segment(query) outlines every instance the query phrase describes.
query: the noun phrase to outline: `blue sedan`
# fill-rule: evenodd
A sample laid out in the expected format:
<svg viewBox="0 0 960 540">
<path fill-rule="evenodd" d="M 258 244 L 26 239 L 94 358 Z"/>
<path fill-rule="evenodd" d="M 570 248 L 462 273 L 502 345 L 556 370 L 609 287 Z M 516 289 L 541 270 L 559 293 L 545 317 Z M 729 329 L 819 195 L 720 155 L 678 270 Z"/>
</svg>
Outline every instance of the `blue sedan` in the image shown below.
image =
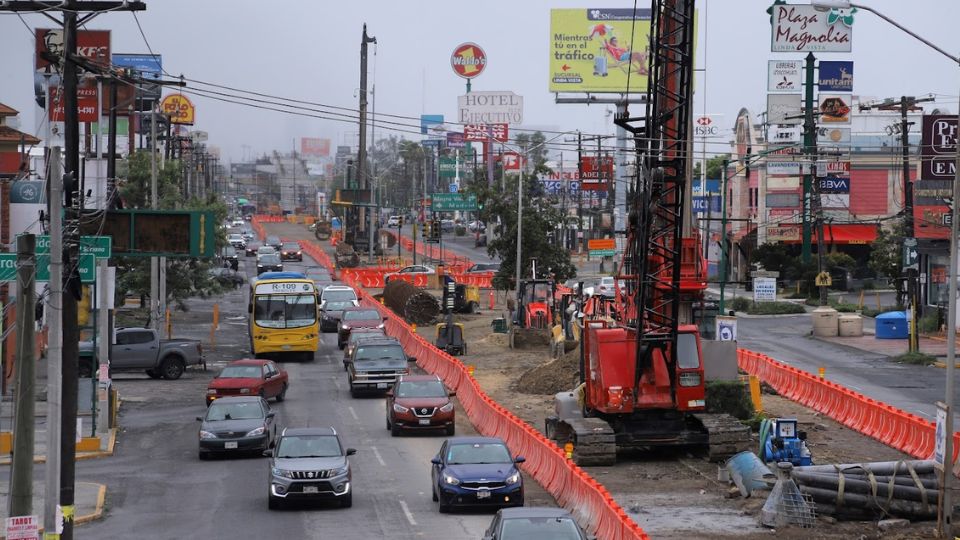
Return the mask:
<svg viewBox="0 0 960 540">
<path fill-rule="evenodd" d="M 503 439 L 488 437 L 456 437 L 445 440 L 438 453 L 432 460 L 432 470 L 433 500 L 438 502 L 440 513 L 449 512 L 453 507 L 482 506 L 505 507 L 524 505 L 524 495 L 522 475 L 516 465 L 525 461 L 523 456 L 512 457 Z"/>
</svg>

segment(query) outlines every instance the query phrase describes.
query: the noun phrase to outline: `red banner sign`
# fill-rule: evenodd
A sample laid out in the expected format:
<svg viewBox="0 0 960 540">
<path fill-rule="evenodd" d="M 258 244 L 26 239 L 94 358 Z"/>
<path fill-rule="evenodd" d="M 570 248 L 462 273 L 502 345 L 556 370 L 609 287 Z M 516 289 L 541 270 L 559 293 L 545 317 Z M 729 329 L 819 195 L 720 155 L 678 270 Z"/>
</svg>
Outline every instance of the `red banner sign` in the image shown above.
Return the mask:
<svg viewBox="0 0 960 540">
<path fill-rule="evenodd" d="M 613 178 L 614 170 L 614 162 L 612 156 L 605 156 L 599 159 L 595 157 L 586 156 L 581 159 L 581 189 L 586 190 L 607 190 Z"/>
<path fill-rule="evenodd" d="M 328 157 L 330 153 L 330 139 L 320 138 L 301 138 L 301 154 L 305 156 L 314 157 Z"/>
<path fill-rule="evenodd" d="M 78 86 L 77 91 L 77 113 L 79 122 L 97 122 L 98 95 L 97 88 L 94 84 L 89 86 Z M 64 122 L 64 95 L 62 86 L 51 86 L 48 90 L 48 102 L 50 106 L 47 107 L 49 121 L 54 122 Z"/>
<path fill-rule="evenodd" d="M 498 142 L 507 142 L 509 137 L 508 124 L 504 123 L 496 123 L 492 124 L 468 124 L 464 126 L 464 137 L 466 141 L 487 141 L 489 136 Z"/>
<path fill-rule="evenodd" d="M 502 164 L 504 170 L 520 170 L 522 166 L 522 159 L 520 154 L 516 152 L 504 152 L 501 157 Z"/>
</svg>

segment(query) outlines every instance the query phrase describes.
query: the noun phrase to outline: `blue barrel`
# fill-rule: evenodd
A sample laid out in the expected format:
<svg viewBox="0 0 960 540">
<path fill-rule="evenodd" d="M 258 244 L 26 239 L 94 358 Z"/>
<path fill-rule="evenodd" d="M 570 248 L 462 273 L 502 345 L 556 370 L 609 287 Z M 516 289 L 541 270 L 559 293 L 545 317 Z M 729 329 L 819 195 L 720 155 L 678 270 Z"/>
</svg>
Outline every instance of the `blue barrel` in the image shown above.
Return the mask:
<svg viewBox="0 0 960 540">
<path fill-rule="evenodd" d="M 908 339 L 908 327 L 906 313 L 902 311 L 894 311 L 881 314 L 876 317 L 875 330 L 875 335 L 876 339 Z"/>
</svg>

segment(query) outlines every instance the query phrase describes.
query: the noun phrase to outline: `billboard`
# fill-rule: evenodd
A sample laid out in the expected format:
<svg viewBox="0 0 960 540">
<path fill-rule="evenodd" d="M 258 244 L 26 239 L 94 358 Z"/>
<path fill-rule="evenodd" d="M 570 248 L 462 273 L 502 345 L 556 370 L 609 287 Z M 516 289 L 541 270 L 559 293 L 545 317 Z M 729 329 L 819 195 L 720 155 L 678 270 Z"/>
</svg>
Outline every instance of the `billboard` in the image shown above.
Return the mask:
<svg viewBox="0 0 960 540">
<path fill-rule="evenodd" d="M 623 93 L 629 91 L 639 93 L 646 92 L 648 81 L 648 44 L 650 32 L 650 10 L 622 8 L 581 8 L 577 9 L 551 9 L 549 65 L 550 80 L 548 86 L 549 92 L 604 92 Z"/>
<path fill-rule="evenodd" d="M 820 92 L 853 92 L 853 61 L 820 61 L 818 68 L 819 77 L 818 82 L 818 88 Z"/>
<path fill-rule="evenodd" d="M 167 96 L 161 101 L 160 106 L 161 112 L 169 117 L 172 124 L 180 124 L 193 125 L 195 118 L 195 107 L 187 97 L 181 94 L 172 94 Z"/>
<path fill-rule="evenodd" d="M 504 123 L 523 124 L 523 97 L 518 95 L 511 91 L 479 91 L 469 93 L 458 97 L 458 122 L 466 124 L 489 123 Z"/>
<path fill-rule="evenodd" d="M 956 155 L 958 136 L 958 130 L 957 115 L 924 115 L 922 122 L 921 147 L 921 180 L 954 180 L 956 172 Z"/>
<path fill-rule="evenodd" d="M 496 123 L 492 124 L 468 124 L 464 126 L 464 139 L 467 141 L 485 141 L 490 137 L 497 142 L 507 142 L 509 135 L 508 124 L 504 123 Z"/>
<path fill-rule="evenodd" d="M 95 81 L 82 79 L 77 88 L 77 117 L 79 122 L 96 122 L 98 110 L 98 90 Z M 51 104 L 47 108 L 49 122 L 65 122 L 63 86 L 49 86 L 47 104 Z"/>
<path fill-rule="evenodd" d="M 769 226 L 766 228 L 767 234 L 767 240 L 770 242 L 800 241 L 800 228 L 796 226 L 787 225 L 785 226 Z"/>
<path fill-rule="evenodd" d="M 842 13 L 836 9 L 823 13 L 810 4 L 774 4 L 768 11 L 771 15 L 771 52 L 852 52 L 852 26 L 854 17 L 852 13 Z"/>
<path fill-rule="evenodd" d="M 455 73 L 462 78 L 471 79 L 482 73 L 486 66 L 487 60 L 485 52 L 477 44 L 468 42 L 458 45 L 454 50 L 451 56 L 451 66 Z"/>
<path fill-rule="evenodd" d="M 850 124 L 851 103 L 852 103 L 850 96 L 840 95 L 819 94 L 819 122 L 825 124 Z"/>
<path fill-rule="evenodd" d="M 768 92 L 798 93 L 802 90 L 803 61 L 799 60 L 770 60 L 768 63 Z"/>
<path fill-rule="evenodd" d="M 330 149 L 331 143 L 330 139 L 322 138 L 313 138 L 301 137 L 301 154 L 306 157 L 328 157 L 330 154 Z"/>
<path fill-rule="evenodd" d="M 137 71 L 143 79 L 161 80 L 163 72 L 161 55 L 143 54 L 118 54 L 112 54 L 112 62 L 115 67 L 127 68 Z M 162 87 L 158 84 L 149 84 L 145 83 L 141 86 L 143 90 L 139 95 L 139 104 L 134 104 L 134 88 L 128 85 L 118 85 L 118 103 L 123 111 L 127 108 L 123 104 L 128 100 L 142 111 L 148 111 L 152 109 L 154 101 L 160 101 Z M 104 97 L 104 103 L 108 103 L 108 98 Z"/>
<path fill-rule="evenodd" d="M 431 127 L 437 125 L 443 124 L 444 120 L 444 115 L 422 114 L 420 117 L 420 134 L 426 135 Z"/>
<path fill-rule="evenodd" d="M 802 111 L 802 96 L 799 94 L 768 94 L 767 99 L 767 121 L 771 124 L 800 124 Z"/>
<path fill-rule="evenodd" d="M 46 109 L 46 101 L 48 97 L 48 86 L 60 86 L 60 79 L 59 72 L 51 62 L 62 56 L 64 47 L 63 33 L 62 29 L 50 29 L 38 28 L 34 30 L 35 52 L 35 63 L 34 84 L 35 100 L 38 106 Z M 110 31 L 100 30 L 86 30 L 80 29 L 77 33 L 77 48 L 76 53 L 90 62 L 109 68 L 111 61 L 110 43 L 111 37 Z"/>
<path fill-rule="evenodd" d="M 610 182 L 613 178 L 614 168 L 614 159 L 610 156 L 606 156 L 599 158 L 592 156 L 584 156 L 581 160 L 581 189 L 586 190 L 607 190 Z"/>
</svg>

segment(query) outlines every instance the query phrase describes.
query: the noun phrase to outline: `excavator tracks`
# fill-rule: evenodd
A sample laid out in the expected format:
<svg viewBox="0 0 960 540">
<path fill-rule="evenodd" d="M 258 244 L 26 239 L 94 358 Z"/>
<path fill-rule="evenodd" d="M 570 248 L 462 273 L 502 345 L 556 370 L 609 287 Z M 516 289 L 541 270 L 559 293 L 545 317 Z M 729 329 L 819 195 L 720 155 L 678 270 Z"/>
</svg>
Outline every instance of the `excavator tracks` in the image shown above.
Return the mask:
<svg viewBox="0 0 960 540">
<path fill-rule="evenodd" d="M 708 436 L 708 459 L 713 462 L 724 461 L 735 454 L 752 448 L 753 444 L 749 427 L 728 414 L 700 413 L 693 416 L 703 424 Z"/>
<path fill-rule="evenodd" d="M 616 464 L 616 444 L 615 433 L 609 424 L 601 418 L 582 418 L 552 419 L 555 423 L 548 425 L 548 436 L 557 442 L 562 449 L 568 441 L 574 444 L 572 460 L 579 466 L 608 466 Z"/>
</svg>

